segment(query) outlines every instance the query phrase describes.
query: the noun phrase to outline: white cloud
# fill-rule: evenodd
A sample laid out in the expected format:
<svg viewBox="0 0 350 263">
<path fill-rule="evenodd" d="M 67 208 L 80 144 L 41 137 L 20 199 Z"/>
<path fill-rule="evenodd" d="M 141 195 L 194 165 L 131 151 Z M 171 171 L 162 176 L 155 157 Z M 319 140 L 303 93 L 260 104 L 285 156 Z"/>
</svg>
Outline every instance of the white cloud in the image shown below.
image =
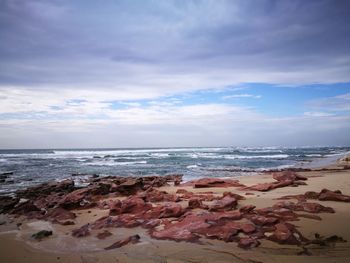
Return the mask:
<svg viewBox="0 0 350 263">
<path fill-rule="evenodd" d="M 313 117 L 324 117 L 333 116 L 335 115 L 327 112 L 304 112 L 305 117 L 306 116 Z"/>
<path fill-rule="evenodd" d="M 250 98 L 259 99 L 263 96 L 259 95 L 247 94 L 234 94 L 232 95 L 224 96 L 221 98 L 226 99 L 244 98 Z"/>
<path fill-rule="evenodd" d="M 336 112 L 337 111 L 350 111 L 350 93 L 346 93 L 348 94 L 344 94 L 336 96 L 319 99 L 316 99 L 309 102 L 308 105 L 309 106 L 313 108 Z"/>
</svg>

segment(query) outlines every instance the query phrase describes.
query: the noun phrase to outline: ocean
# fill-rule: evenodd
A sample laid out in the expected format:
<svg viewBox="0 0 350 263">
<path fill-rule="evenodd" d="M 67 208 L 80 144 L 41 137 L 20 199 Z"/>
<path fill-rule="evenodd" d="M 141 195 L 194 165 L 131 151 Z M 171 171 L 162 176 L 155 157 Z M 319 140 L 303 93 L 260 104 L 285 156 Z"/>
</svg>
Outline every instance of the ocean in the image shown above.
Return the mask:
<svg viewBox="0 0 350 263">
<path fill-rule="evenodd" d="M 202 177 L 232 177 L 246 175 L 250 175 L 262 170 L 277 169 L 292 167 L 307 167 L 336 159 L 350 151 L 350 147 L 299 147 L 294 148 L 276 147 L 219 147 L 215 148 L 150 148 L 128 149 L 53 149 L 31 150 L 0 150 L 0 174 L 6 172 L 14 172 L 0 182 L 0 195 L 8 195 L 26 187 L 53 180 L 62 180 L 68 178 L 74 178 L 77 184 L 83 184 L 88 175 L 95 174 L 102 176 L 106 175 L 127 176 L 138 176 L 175 174 L 183 174 L 185 181 Z M 73 177 L 72 174 L 79 174 Z"/>
</svg>

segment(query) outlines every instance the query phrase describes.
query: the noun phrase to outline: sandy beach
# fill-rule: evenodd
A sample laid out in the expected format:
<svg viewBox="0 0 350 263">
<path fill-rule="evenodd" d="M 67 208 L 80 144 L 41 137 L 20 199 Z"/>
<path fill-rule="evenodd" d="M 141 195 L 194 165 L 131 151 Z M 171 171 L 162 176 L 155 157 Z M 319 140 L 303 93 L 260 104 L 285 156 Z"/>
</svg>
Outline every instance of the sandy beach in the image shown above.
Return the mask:
<svg viewBox="0 0 350 263">
<path fill-rule="evenodd" d="M 242 186 L 229 186 L 211 187 L 190 183 L 175 185 L 171 183 L 160 187 L 152 186 L 155 190 L 167 192 L 168 198 L 176 196 L 176 205 L 180 205 L 186 212 L 182 212 L 177 216 L 165 216 L 163 211 L 161 222 L 151 227 L 145 227 L 145 224 L 126 227 L 108 227 L 94 228 L 93 222 L 107 215 L 121 216 L 132 212 L 116 212 L 100 205 L 107 200 L 119 200 L 122 204 L 129 196 L 115 193 L 98 197 L 98 206 L 67 209 L 77 216 L 68 223 L 56 222 L 51 218 L 39 219 L 29 212 L 25 213 L 0 214 L 0 262 L 7 262 L 176 262 L 350 262 L 350 229 L 348 225 L 350 218 L 350 204 L 348 199 L 350 182 L 349 162 L 344 160 L 324 168 L 307 171 L 282 172 L 278 175 L 297 174 L 302 180 L 295 179 L 292 184 L 279 186 L 278 188 L 260 191 L 254 190 L 254 185 L 264 186 L 272 182 L 286 182 L 273 179 L 273 172 L 237 178 Z M 170 229 L 189 215 L 199 215 L 204 213 L 223 214 L 230 219 L 215 218 L 215 224 L 201 230 L 196 229 L 185 237 L 179 231 L 176 238 L 163 238 L 164 230 Z M 229 238 L 213 234 L 209 236 L 208 232 L 214 227 L 226 226 L 233 221 L 253 225 L 253 230 L 247 230 L 243 227 Z M 315 200 L 301 200 L 306 192 L 311 191 L 318 193 L 325 188 L 332 191 L 341 190 L 343 201 Z M 256 218 L 266 207 L 274 207 L 275 216 L 269 216 L 277 221 L 269 226 L 257 223 Z M 317 203 L 322 205 L 322 210 L 291 208 L 290 201 L 296 204 Z M 285 224 L 292 224 L 296 230 L 291 230 L 290 238 L 277 234 L 278 227 Z M 191 193 L 206 197 L 198 203 L 194 202 L 189 204 L 189 198 L 185 198 L 186 193 Z M 37 240 L 31 236 L 41 230 L 52 231 L 52 235 Z M 105 250 L 117 241 L 136 236 L 131 242 L 120 243 L 114 248 Z M 147 201 L 154 207 L 169 203 L 169 199 L 155 202 Z M 228 206 L 224 201 L 236 199 L 236 205 Z M 281 204 L 275 205 L 279 202 L 283 202 L 282 207 L 288 216 L 280 214 Z M 282 196 L 299 195 L 285 200 L 279 200 Z M 81 230 L 84 225 L 89 227 L 88 234 Z M 240 213 L 239 218 L 232 218 L 233 213 Z M 244 237 L 250 237 L 247 243 L 243 245 Z M 203 200 L 209 196 L 214 197 L 212 201 Z M 96 237 L 102 233 L 107 234 L 100 238 Z M 18 205 L 29 201 L 21 200 Z M 210 218 L 204 222 L 210 225 Z M 243 196 L 243 200 L 233 194 Z M 150 219 L 147 224 L 154 224 Z M 273 240 L 272 235 L 279 238 Z M 72 234 L 78 229 L 77 235 Z M 290 218 L 291 213 L 295 218 Z M 136 194 L 141 195 L 139 190 Z M 239 242 L 243 243 L 238 247 Z"/>
</svg>

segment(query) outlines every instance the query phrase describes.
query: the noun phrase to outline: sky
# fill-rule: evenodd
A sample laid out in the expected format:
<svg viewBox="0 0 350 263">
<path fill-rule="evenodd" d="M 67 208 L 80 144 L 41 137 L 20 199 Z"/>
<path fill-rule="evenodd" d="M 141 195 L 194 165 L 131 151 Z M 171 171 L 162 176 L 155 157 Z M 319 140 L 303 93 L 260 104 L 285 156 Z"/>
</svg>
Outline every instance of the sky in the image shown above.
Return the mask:
<svg viewBox="0 0 350 263">
<path fill-rule="evenodd" d="M 255 0 L 194 0 L 170 1 L 66 0 L 0 0 L 0 148 L 58 148 L 125 147 L 242 146 L 350 146 L 350 0 L 301 0 L 297 1 Z"/>
</svg>

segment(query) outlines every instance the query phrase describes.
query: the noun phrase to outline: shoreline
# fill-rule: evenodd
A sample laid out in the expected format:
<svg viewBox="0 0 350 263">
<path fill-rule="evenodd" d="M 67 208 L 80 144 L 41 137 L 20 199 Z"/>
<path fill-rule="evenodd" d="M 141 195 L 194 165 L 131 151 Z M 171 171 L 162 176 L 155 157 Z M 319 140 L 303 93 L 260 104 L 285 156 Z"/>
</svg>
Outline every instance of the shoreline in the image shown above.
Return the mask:
<svg viewBox="0 0 350 263">
<path fill-rule="evenodd" d="M 271 262 L 276 261 L 297 262 L 330 262 L 334 260 L 338 262 L 348 262 L 350 258 L 350 230 L 345 226 L 350 218 L 350 203 L 344 202 L 308 200 L 307 202 L 316 202 L 324 206 L 333 208 L 336 213 L 318 213 L 298 212 L 298 214 L 307 214 L 309 218 L 318 216 L 321 220 L 301 217 L 297 217 L 298 221 L 288 221 L 296 226 L 304 236 L 310 240 L 315 237 L 316 233 L 326 237 L 335 235 L 349 241 L 345 243 L 335 242 L 327 246 L 279 244 L 263 238 L 258 240 L 261 246 L 244 249 L 237 247 L 237 242 L 226 242 L 222 240 L 200 238 L 201 243 L 169 240 L 155 239 L 150 236 L 147 229 L 139 226 L 128 228 L 122 227 L 114 228 L 106 228 L 113 234 L 105 239 L 97 239 L 96 234 L 106 229 L 92 230 L 90 235 L 78 238 L 71 235 L 72 231 L 109 213 L 111 209 L 101 209 L 97 207 L 70 210 L 77 215 L 73 220 L 75 225 L 66 225 L 54 224 L 49 220 L 25 219 L 24 216 L 5 218 L 6 223 L 0 225 L 0 258 L 4 262 L 36 262 L 40 259 L 45 262 L 109 262 L 119 260 L 119 262 L 169 262 L 215 262 L 256 262 Z M 170 195 L 175 195 L 179 188 L 197 194 L 211 191 L 216 198 L 228 191 L 243 196 L 245 200 L 239 200 L 236 209 L 224 209 L 222 213 L 230 213 L 253 204 L 258 209 L 272 206 L 281 200 L 275 199 L 288 195 L 301 195 L 308 191 L 314 191 L 318 192 L 325 188 L 332 190 L 341 190 L 345 195 L 350 193 L 349 189 L 350 181 L 350 170 L 344 169 L 350 162 L 339 162 L 317 170 L 296 172 L 301 176 L 306 176 L 306 185 L 301 184 L 296 187 L 287 186 L 266 191 L 243 190 L 235 186 L 199 188 L 193 188 L 193 185 L 163 186 L 156 188 L 160 191 L 165 191 Z M 266 172 L 258 175 L 236 177 L 240 183 L 248 187 L 258 184 L 264 184 L 273 182 L 271 174 Z M 124 239 L 135 234 L 140 236 L 139 242 L 134 244 L 130 243 L 115 249 L 107 250 L 103 249 L 115 241 Z M 31 235 L 39 230 L 49 229 L 53 230 L 53 235 L 38 241 L 32 239 Z M 128 197 L 109 196 L 98 200 L 124 200 Z M 184 208 L 188 205 L 188 199 L 184 198 L 177 203 Z M 190 212 L 206 212 L 207 210 L 197 207 Z M 208 201 L 203 201 L 203 205 L 213 205 Z M 156 229 L 156 234 L 163 233 Z M 156 202 L 158 206 L 164 202 Z"/>
</svg>

